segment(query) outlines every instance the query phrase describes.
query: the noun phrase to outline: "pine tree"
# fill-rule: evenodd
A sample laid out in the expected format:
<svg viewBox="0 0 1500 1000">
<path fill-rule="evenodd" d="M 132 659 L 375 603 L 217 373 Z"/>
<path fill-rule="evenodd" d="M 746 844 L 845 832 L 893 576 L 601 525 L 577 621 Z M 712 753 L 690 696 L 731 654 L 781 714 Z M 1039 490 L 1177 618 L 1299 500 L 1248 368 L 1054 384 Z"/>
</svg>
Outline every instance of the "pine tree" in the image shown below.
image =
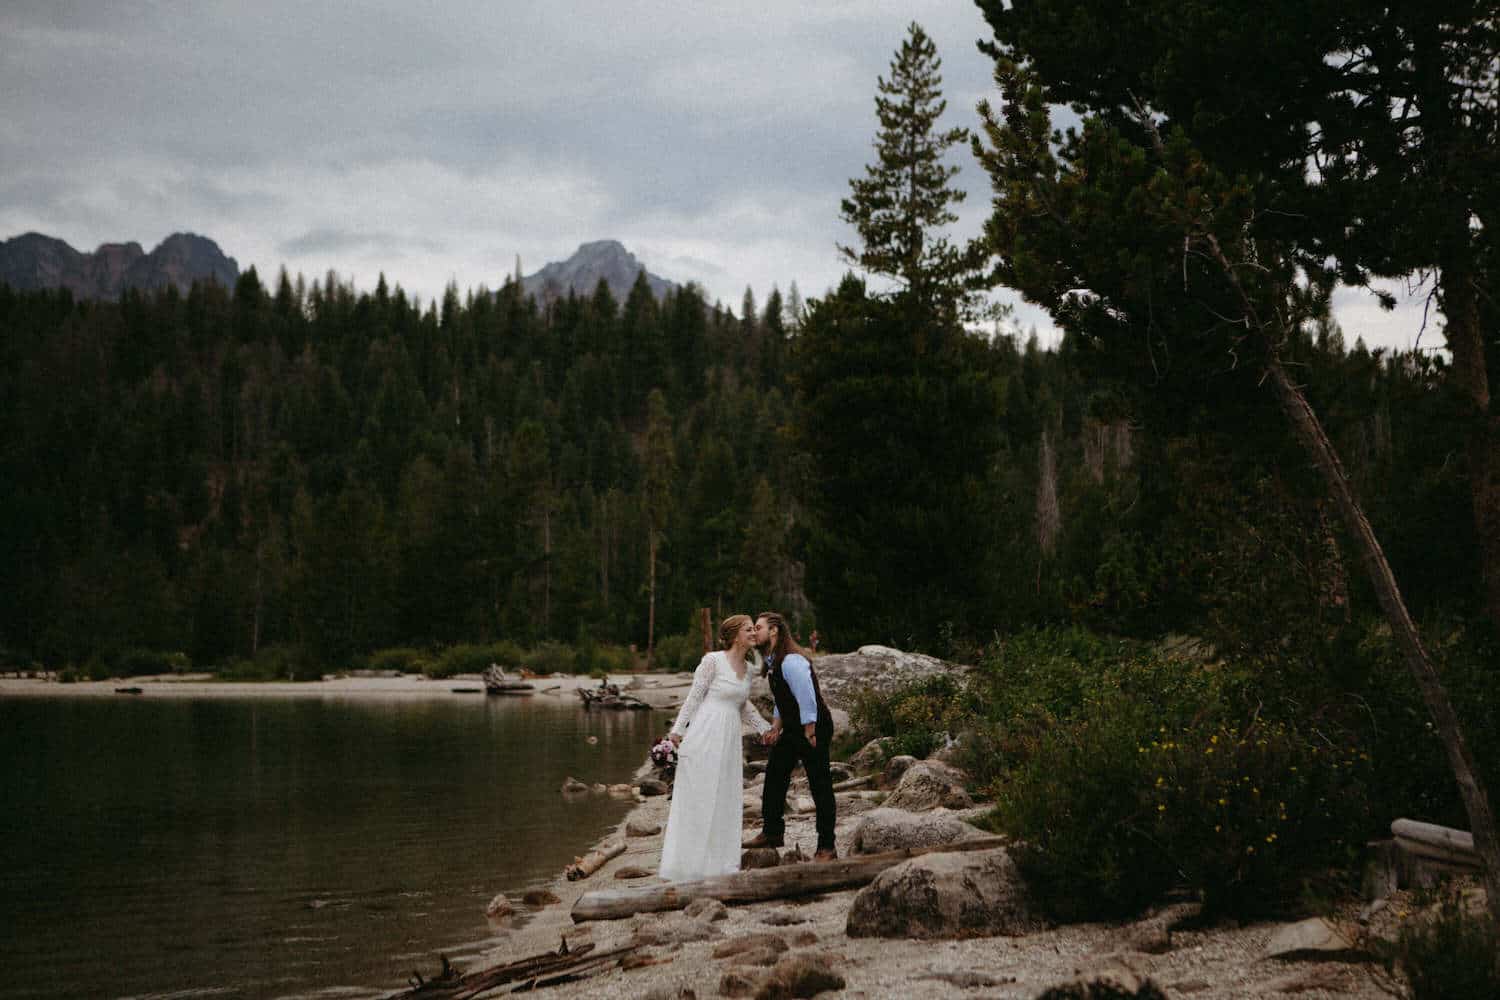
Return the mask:
<svg viewBox="0 0 1500 1000">
<path fill-rule="evenodd" d="M 855 228 L 863 244 L 859 247 L 838 246 L 846 261 L 868 272 L 892 278 L 919 303 L 944 315 L 963 300 L 963 278 L 968 270 L 965 255 L 941 234 L 942 228 L 958 220 L 952 208 L 964 199 L 965 192 L 950 185 L 960 168 L 943 163 L 948 149 L 968 140 L 968 132 L 960 127 L 938 130 L 938 121 L 947 106 L 941 95 L 940 61 L 934 43 L 915 21 L 890 67 L 890 78 L 878 78 L 877 115 L 881 125 L 874 144 L 879 162 L 866 166 L 866 177 L 851 179 L 852 195 L 841 202 L 842 219 Z"/>
</svg>

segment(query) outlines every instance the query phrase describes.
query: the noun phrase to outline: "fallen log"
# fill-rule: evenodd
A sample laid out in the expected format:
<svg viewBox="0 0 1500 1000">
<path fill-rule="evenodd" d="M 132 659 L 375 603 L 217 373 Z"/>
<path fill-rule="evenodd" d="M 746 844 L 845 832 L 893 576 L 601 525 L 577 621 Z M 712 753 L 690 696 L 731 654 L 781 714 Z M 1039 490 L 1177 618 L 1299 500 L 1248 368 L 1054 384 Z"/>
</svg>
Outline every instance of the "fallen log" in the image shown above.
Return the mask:
<svg viewBox="0 0 1500 1000">
<path fill-rule="evenodd" d="M 1011 843 L 1007 837 L 990 837 L 927 848 L 912 848 L 826 862 L 812 862 L 745 871 L 698 880 L 587 892 L 574 905 L 570 915 L 576 924 L 589 920 L 622 919 L 640 913 L 682 909 L 697 898 L 712 898 L 727 903 L 747 903 L 856 887 L 869 883 L 882 871 L 912 857 L 928 854 L 995 849 Z"/>
<path fill-rule="evenodd" d="M 862 777 L 852 778 L 841 782 L 835 783 L 832 787 L 832 791 L 839 792 L 861 788 L 874 782 L 876 776 L 872 775 L 867 775 Z"/>
<path fill-rule="evenodd" d="M 624 852 L 626 843 L 623 840 L 606 844 L 590 852 L 567 867 L 566 874 L 569 881 L 575 881 L 590 876 L 610 860 Z"/>
<path fill-rule="evenodd" d="M 1412 854 L 1453 865 L 1479 868 L 1480 862 L 1471 833 L 1438 825 L 1407 819 L 1397 819 L 1391 823 L 1391 831 L 1399 847 Z"/>
<path fill-rule="evenodd" d="M 592 942 L 569 950 L 565 940 L 557 952 L 546 952 L 478 971 L 459 974 L 444 956 L 442 971 L 437 977 L 425 981 L 415 972 L 412 989 L 387 996 L 383 1000 L 467 1000 L 508 983 L 521 983 L 513 992 L 535 989 L 595 974 L 637 950 L 639 945 L 628 945 L 600 952 Z"/>
</svg>

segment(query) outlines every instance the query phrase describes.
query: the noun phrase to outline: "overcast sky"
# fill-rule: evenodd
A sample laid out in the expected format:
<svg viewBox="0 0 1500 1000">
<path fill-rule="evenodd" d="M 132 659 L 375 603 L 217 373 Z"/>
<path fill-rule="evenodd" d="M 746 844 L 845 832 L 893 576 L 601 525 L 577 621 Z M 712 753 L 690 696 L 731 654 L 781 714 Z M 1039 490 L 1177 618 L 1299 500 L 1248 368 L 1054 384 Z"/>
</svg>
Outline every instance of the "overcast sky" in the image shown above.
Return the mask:
<svg viewBox="0 0 1500 1000">
<path fill-rule="evenodd" d="M 102 242 L 136 240 L 148 250 L 173 231 L 191 231 L 214 238 L 228 255 L 272 278 L 281 266 L 314 277 L 331 269 L 367 290 L 380 273 L 428 301 L 447 285 L 498 287 L 519 256 L 527 274 L 595 239 L 618 238 L 654 272 L 678 282 L 695 281 L 737 311 L 747 284 L 762 304 L 773 283 L 819 296 L 844 273 L 834 246 L 853 237 L 839 220 L 839 201 L 873 155 L 875 89 L 912 19 L 924 25 L 942 56 L 949 124 L 975 126 L 975 101 L 991 91 L 990 66 L 974 45 L 987 31 L 977 7 L 963 0 L 763 0 L 759 3 L 513 2 L 484 0 L 317 3 L 226 0 L 4 0 L 0 14 L 0 239 L 37 230 L 89 251 Z M 1366 295 L 1340 298 L 1339 318 L 1350 340 L 1410 347 L 1422 322 L 1420 305 L 1382 315 Z M 972 237 L 986 211 L 987 186 L 967 151 L 957 151 L 961 185 L 971 192 L 953 236 Z M 1049 328 L 1039 311 L 1021 308 L 1019 324 Z M 1442 343 L 1430 329 L 1422 346 Z"/>
</svg>

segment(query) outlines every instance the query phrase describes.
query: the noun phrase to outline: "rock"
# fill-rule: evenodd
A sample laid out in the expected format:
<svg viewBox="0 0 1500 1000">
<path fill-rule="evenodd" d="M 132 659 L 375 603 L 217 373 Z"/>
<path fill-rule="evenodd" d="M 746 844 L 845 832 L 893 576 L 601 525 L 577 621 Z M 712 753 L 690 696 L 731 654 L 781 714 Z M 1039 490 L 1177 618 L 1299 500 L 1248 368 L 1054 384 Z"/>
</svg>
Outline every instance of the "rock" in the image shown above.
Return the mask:
<svg viewBox="0 0 1500 1000">
<path fill-rule="evenodd" d="M 1115 970 L 1110 970 L 1098 975 L 1090 973 L 1071 982 L 1050 988 L 1037 996 L 1036 1000 L 1168 1000 L 1167 995 L 1148 979 L 1142 979 L 1133 973 L 1125 973 L 1123 981 Z"/>
<path fill-rule="evenodd" d="M 1190 995 L 1202 992 L 1212 988 L 1212 983 L 1202 978 L 1189 978 L 1169 984 L 1170 988 L 1177 992 Z"/>
<path fill-rule="evenodd" d="M 779 960 L 769 976 L 754 994 L 757 1000 L 785 1000 L 789 998 L 809 998 L 827 990 L 842 990 L 846 986 L 843 977 L 832 971 L 830 961 L 826 956 L 806 953 L 783 957 Z"/>
<path fill-rule="evenodd" d="M 648 877 L 655 875 L 655 871 L 647 868 L 636 866 L 625 866 L 616 871 L 614 875 L 615 879 L 636 879 Z"/>
<path fill-rule="evenodd" d="M 745 935 L 723 941 L 713 948 L 712 956 L 717 959 L 735 956 L 756 949 L 768 948 L 779 954 L 788 950 L 788 945 L 782 937 L 776 934 L 763 932 Z"/>
<path fill-rule="evenodd" d="M 1016 982 L 1015 977 L 1003 977 L 999 978 L 971 971 L 952 971 L 950 972 L 936 972 L 918 977 L 919 979 L 943 981 L 962 989 L 968 990 Z"/>
<path fill-rule="evenodd" d="M 809 918 L 788 910 L 777 910 L 764 915 L 760 918 L 762 923 L 772 926 L 786 926 L 807 923 Z"/>
<path fill-rule="evenodd" d="M 768 765 L 767 761 L 760 760 L 747 762 L 744 766 L 744 772 L 748 777 L 763 776 L 766 770 Z"/>
<path fill-rule="evenodd" d="M 563 795 L 571 795 L 586 794 L 589 790 L 589 786 L 583 782 L 569 775 L 563 783 L 561 790 Z"/>
<path fill-rule="evenodd" d="M 1349 973 L 1347 967 L 1342 968 L 1325 964 L 1316 965 L 1285 975 L 1266 984 L 1267 991 L 1284 994 L 1294 994 L 1310 992 L 1341 994 L 1350 992 Z"/>
<path fill-rule="evenodd" d="M 988 836 L 985 832 L 961 820 L 945 810 L 934 810 L 923 813 L 913 813 L 891 808 L 875 808 L 864 815 L 855 828 L 850 841 L 850 854 L 870 854 L 902 849 L 940 846 Z"/>
<path fill-rule="evenodd" d="M 719 984 L 719 994 L 726 997 L 750 997 L 755 995 L 760 986 L 762 981 L 761 977 L 752 976 L 743 972 L 731 970 L 724 973 L 721 977 Z"/>
<path fill-rule="evenodd" d="M 696 899 L 687 905 L 683 912 L 687 918 L 705 923 L 711 923 L 727 919 L 728 915 L 728 909 L 724 903 L 716 899 L 704 897 Z"/>
<path fill-rule="evenodd" d="M 814 813 L 816 810 L 816 805 L 812 798 L 804 795 L 805 796 L 798 796 L 791 802 L 791 812 L 798 814 L 803 814 Z"/>
<path fill-rule="evenodd" d="M 641 781 L 637 787 L 642 794 L 648 796 L 654 796 L 667 794 L 670 789 L 666 782 L 656 779 L 652 779 L 648 778 Z"/>
<path fill-rule="evenodd" d="M 1354 960 L 1363 956 L 1343 933 L 1325 918 L 1316 917 L 1285 925 L 1274 932 L 1266 948 L 1265 957 L 1286 960 L 1310 959 L 1322 961 L 1337 960 Z"/>
<path fill-rule="evenodd" d="M 753 966 L 768 967 L 773 966 L 778 962 L 785 947 L 784 943 L 781 950 L 765 946 L 759 946 L 745 951 L 729 959 L 729 964 L 736 966 Z"/>
<path fill-rule="evenodd" d="M 1163 954 L 1172 949 L 1171 931 L 1176 927 L 1199 916 L 1203 907 L 1198 903 L 1179 903 L 1156 911 L 1126 928 L 1123 935 L 1126 950 L 1149 954 Z"/>
<path fill-rule="evenodd" d="M 964 787 L 965 775 L 956 768 L 934 761 L 917 761 L 905 769 L 895 787 L 884 803 L 885 807 L 904 809 L 915 812 L 941 807 L 952 809 L 963 809 L 972 807 L 974 803 Z"/>
<path fill-rule="evenodd" d="M 909 755 L 900 755 L 889 758 L 886 763 L 881 778 L 882 783 L 888 786 L 895 786 L 907 770 L 918 761 L 916 757 Z"/>
<path fill-rule="evenodd" d="M 929 759 L 952 765 L 963 752 L 964 742 L 963 736 L 955 738 L 950 736 L 945 739 L 944 745 L 936 749 L 929 755 Z"/>
<path fill-rule="evenodd" d="M 654 836 L 661 833 L 662 828 L 659 823 L 649 823 L 643 820 L 631 819 L 626 822 L 625 833 L 627 837 L 639 837 Z"/>
<path fill-rule="evenodd" d="M 1024 934 L 1038 927 L 1028 910 L 1023 882 L 1005 847 L 988 851 L 924 855 L 905 861 L 881 873 L 855 896 L 847 917 L 846 929 L 849 937 L 953 938 Z"/>
<path fill-rule="evenodd" d="M 781 858 L 778 849 L 768 847 L 764 848 L 753 848 L 743 851 L 740 860 L 740 868 L 744 870 L 775 867 L 781 864 Z"/>
<path fill-rule="evenodd" d="M 679 988 L 657 987 L 642 995 L 641 1000 L 697 1000 L 697 995 L 695 991 L 686 987 Z"/>
<path fill-rule="evenodd" d="M 890 737 L 881 737 L 868 743 L 851 757 L 849 763 L 854 770 L 859 773 L 867 773 L 882 769 L 889 754 L 889 748 L 895 745 L 895 740 Z"/>
<path fill-rule="evenodd" d="M 836 783 L 851 779 L 854 775 L 850 767 L 844 764 L 836 762 L 831 762 L 829 766 L 830 775 L 833 782 Z"/>
<path fill-rule="evenodd" d="M 487 916 L 493 918 L 501 918 L 512 914 L 516 911 L 514 905 L 505 894 L 501 893 L 496 895 L 487 905 L 485 911 Z"/>
<path fill-rule="evenodd" d="M 759 794 L 753 795 L 747 795 L 743 798 L 742 817 L 745 819 L 757 820 L 761 818 L 763 814 L 762 805 L 762 800 Z"/>
<path fill-rule="evenodd" d="M 533 907 L 541 907 L 560 903 L 560 898 L 549 890 L 542 889 L 540 890 L 530 890 L 523 895 L 522 901 L 525 905 Z"/>
<path fill-rule="evenodd" d="M 636 791 L 634 786 L 627 783 L 610 784 L 607 789 L 609 794 L 616 797 L 627 798 L 633 797 Z"/>
<path fill-rule="evenodd" d="M 602 795 L 608 792 L 608 786 L 602 783 L 596 783 L 590 786 L 590 791 L 594 794 Z"/>
<path fill-rule="evenodd" d="M 792 935 L 790 943 L 794 947 L 807 947 L 818 942 L 818 937 L 816 933 L 810 930 L 802 930 Z"/>
<path fill-rule="evenodd" d="M 722 932 L 709 920 L 688 917 L 684 912 L 657 913 L 637 918 L 632 935 L 632 943 L 641 946 L 682 943 L 715 939 L 722 936 Z"/>
<path fill-rule="evenodd" d="M 823 697 L 833 708 L 846 708 L 852 705 L 856 693 L 867 690 L 879 693 L 885 693 L 933 676 L 946 675 L 962 677 L 970 668 L 921 654 L 908 653 L 886 646 L 868 645 L 851 654 L 830 654 L 818 657 L 815 664 Z"/>
</svg>

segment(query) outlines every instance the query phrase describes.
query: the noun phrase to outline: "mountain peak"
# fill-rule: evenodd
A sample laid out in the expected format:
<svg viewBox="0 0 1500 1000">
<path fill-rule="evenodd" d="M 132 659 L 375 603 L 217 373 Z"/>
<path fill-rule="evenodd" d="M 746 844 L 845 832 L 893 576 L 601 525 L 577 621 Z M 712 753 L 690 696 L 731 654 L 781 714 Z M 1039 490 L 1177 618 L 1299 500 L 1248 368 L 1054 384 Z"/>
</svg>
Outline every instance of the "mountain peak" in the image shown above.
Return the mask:
<svg viewBox="0 0 1500 1000">
<path fill-rule="evenodd" d="M 600 280 L 604 280 L 617 301 L 625 301 L 640 272 L 645 271 L 648 285 L 658 300 L 677 285 L 672 282 L 653 274 L 618 240 L 603 239 L 583 243 L 567 261 L 549 263 L 538 271 L 522 278 L 522 292 L 544 301 L 564 296 L 570 291 L 580 296 L 592 295 Z"/>
<path fill-rule="evenodd" d="M 0 281 L 18 290 L 65 287 L 81 298 L 115 300 L 126 288 L 155 289 L 171 284 L 185 291 L 195 280 L 212 280 L 231 288 L 239 276 L 237 261 L 225 256 L 213 240 L 190 233 L 173 233 L 147 255 L 138 242 L 104 243 L 91 253 L 81 253 L 62 240 L 37 233 L 28 233 L 0 242 Z"/>
</svg>

